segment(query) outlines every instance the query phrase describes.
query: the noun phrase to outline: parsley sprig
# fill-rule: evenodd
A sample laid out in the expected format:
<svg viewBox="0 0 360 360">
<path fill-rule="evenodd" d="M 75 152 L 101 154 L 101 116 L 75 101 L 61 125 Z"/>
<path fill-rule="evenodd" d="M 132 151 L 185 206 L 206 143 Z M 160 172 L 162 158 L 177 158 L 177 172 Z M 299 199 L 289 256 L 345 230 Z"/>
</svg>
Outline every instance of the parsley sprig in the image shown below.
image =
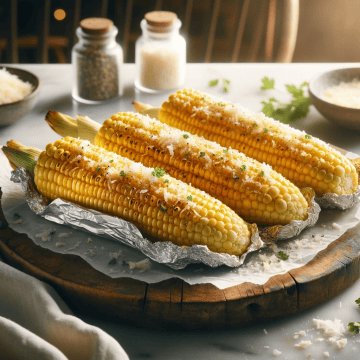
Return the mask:
<svg viewBox="0 0 360 360">
<path fill-rule="evenodd" d="M 309 108 L 312 103 L 311 99 L 304 94 L 304 89 L 308 84 L 308 82 L 303 82 L 298 88 L 294 85 L 285 85 L 288 93 L 292 95 L 292 99 L 289 104 L 284 104 L 274 97 L 270 97 L 267 101 L 262 101 L 263 106 L 262 111 L 266 116 L 271 117 L 284 123 L 286 123 L 306 117 L 309 111 Z M 265 77 L 262 80 L 261 90 L 277 90 L 275 87 L 275 80 Z"/>
<path fill-rule="evenodd" d="M 360 322 L 351 322 L 349 323 L 348 324 L 348 331 L 351 332 L 356 333 L 354 334 L 359 334 L 360 330 Z M 355 299 L 356 304 L 358 304 L 359 309 L 360 307 L 360 299 L 359 297 L 356 301 Z"/>
</svg>

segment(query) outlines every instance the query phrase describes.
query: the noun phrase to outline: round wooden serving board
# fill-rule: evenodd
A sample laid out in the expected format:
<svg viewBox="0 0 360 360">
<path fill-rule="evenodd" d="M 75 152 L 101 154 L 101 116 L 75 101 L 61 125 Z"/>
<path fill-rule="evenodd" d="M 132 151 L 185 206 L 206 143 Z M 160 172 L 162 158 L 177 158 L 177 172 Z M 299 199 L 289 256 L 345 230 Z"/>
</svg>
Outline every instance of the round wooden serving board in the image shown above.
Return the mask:
<svg viewBox="0 0 360 360">
<path fill-rule="evenodd" d="M 129 278 L 121 278 L 113 279 L 94 269 L 80 257 L 73 255 L 63 255 L 37 246 L 24 234 L 19 234 L 8 226 L 0 206 L 0 253 L 8 264 L 53 286 L 73 310 L 90 315 L 153 328 L 164 329 L 208 329 L 248 325 L 290 315 L 303 311 L 328 300 L 341 292 L 357 280 L 360 274 L 360 225 L 350 229 L 342 236 L 316 255 L 314 259 L 304 266 L 290 271 L 283 275 L 274 276 L 264 285 L 246 283 L 221 290 L 210 284 L 190 285 L 176 278 L 153 284 L 149 284 Z"/>
</svg>

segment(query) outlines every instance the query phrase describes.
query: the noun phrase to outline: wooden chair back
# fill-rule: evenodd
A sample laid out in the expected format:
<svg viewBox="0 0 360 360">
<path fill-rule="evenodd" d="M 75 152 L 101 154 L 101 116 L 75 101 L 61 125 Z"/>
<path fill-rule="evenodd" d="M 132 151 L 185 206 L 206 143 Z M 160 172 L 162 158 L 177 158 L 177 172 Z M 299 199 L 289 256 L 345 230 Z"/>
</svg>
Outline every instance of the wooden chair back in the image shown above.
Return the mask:
<svg viewBox="0 0 360 360">
<path fill-rule="evenodd" d="M 134 44 L 140 33 L 140 21 L 147 11 L 158 10 L 169 10 L 177 13 L 182 22 L 182 32 L 187 39 L 188 45 L 188 62 L 237 62 L 241 61 L 254 62 L 258 61 L 273 62 L 291 62 L 295 47 L 297 35 L 299 15 L 299 0 L 158 0 L 100 0 L 93 16 L 108 17 L 112 19 L 119 30 L 118 40 L 123 47 L 124 59 L 128 62 L 134 62 Z M 67 26 L 67 33 L 61 36 L 53 36 L 49 33 L 51 17 L 51 0 L 42 0 L 43 4 L 38 7 L 38 15 L 41 20 L 35 35 L 31 35 L 19 37 L 17 20 L 18 6 L 18 1 L 10 0 L 10 31 L 6 39 L 0 39 L 0 52 L 6 48 L 7 52 L 6 62 L 13 63 L 19 62 L 19 47 L 33 47 L 37 49 L 37 62 L 46 64 L 49 60 L 49 49 L 54 49 L 58 62 L 70 62 L 70 49 L 77 41 L 75 32 L 81 19 L 81 0 L 74 0 L 68 16 L 71 20 L 71 26 Z M 200 17 L 204 25 L 199 29 L 199 21 Z M 221 37 L 221 27 L 226 34 Z"/>
</svg>

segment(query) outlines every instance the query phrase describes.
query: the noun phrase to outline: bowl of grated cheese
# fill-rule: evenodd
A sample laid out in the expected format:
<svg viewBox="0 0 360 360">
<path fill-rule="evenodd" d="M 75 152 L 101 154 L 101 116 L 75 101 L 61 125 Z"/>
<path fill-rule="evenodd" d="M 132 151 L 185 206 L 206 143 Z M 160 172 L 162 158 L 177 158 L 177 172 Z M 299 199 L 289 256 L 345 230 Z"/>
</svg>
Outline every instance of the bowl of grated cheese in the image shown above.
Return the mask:
<svg viewBox="0 0 360 360">
<path fill-rule="evenodd" d="M 26 114 L 35 106 L 40 90 L 40 81 L 38 77 L 32 73 L 22 69 L 7 67 L 0 67 L 0 126 L 10 125 L 22 118 Z"/>
<path fill-rule="evenodd" d="M 326 72 L 312 79 L 309 84 L 309 95 L 316 109 L 328 120 L 340 126 L 354 130 L 360 130 L 360 68 L 344 68 Z"/>
</svg>

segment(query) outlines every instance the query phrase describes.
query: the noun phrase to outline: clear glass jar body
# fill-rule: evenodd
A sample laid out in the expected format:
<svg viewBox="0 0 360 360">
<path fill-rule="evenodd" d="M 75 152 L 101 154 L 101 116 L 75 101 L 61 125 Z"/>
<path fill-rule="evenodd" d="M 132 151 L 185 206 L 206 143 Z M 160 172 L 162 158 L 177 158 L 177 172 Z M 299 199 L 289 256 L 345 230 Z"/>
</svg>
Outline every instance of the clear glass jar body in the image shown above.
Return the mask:
<svg viewBox="0 0 360 360">
<path fill-rule="evenodd" d="M 135 53 L 136 73 L 135 86 L 142 91 L 151 92 L 158 92 L 175 89 L 180 87 L 184 84 L 185 78 L 186 52 L 186 40 L 178 33 L 181 26 L 181 22 L 178 18 L 173 25 L 167 28 L 163 28 L 150 26 L 144 18 L 141 22 L 142 34 L 137 40 L 135 46 Z"/>
<path fill-rule="evenodd" d="M 86 33 L 79 27 L 76 32 L 79 42 L 72 48 L 72 60 L 73 76 L 74 80 L 72 94 L 73 98 L 81 102 L 91 104 L 95 104 L 121 96 L 122 92 L 121 83 L 121 72 L 123 61 L 123 52 L 121 47 L 116 41 L 117 28 L 114 25 L 108 33 L 95 35 Z"/>
</svg>

